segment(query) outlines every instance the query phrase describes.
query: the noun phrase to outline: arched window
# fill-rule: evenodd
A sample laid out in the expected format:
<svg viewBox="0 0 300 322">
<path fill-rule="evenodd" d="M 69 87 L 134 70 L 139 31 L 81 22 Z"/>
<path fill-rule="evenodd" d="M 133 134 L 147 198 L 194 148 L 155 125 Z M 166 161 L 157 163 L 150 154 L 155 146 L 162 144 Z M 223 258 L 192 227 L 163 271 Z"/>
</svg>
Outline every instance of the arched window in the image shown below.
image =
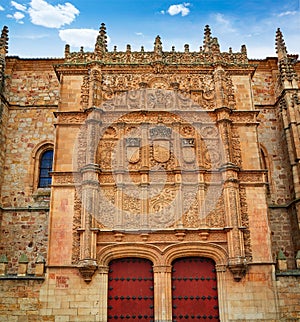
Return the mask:
<svg viewBox="0 0 300 322">
<path fill-rule="evenodd" d="M 39 169 L 39 178 L 38 187 L 41 188 L 45 188 L 50 187 L 51 183 L 51 177 L 50 172 L 52 171 L 53 155 L 53 150 L 51 149 L 52 150 L 47 150 L 44 152 L 42 154 L 40 158 Z"/>
</svg>

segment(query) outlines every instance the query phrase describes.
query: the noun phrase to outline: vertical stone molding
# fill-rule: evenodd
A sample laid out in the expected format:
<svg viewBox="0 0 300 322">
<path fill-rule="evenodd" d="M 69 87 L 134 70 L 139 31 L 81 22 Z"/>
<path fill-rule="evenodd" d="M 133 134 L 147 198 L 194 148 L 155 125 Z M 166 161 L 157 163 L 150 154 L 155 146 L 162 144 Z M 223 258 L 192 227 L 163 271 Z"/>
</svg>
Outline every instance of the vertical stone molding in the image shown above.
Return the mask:
<svg viewBox="0 0 300 322">
<path fill-rule="evenodd" d="M 228 243 L 229 261 L 228 265 L 233 275 L 235 280 L 239 281 L 242 277 L 246 271 L 246 264 L 243 233 L 241 230 L 241 215 L 240 202 L 239 187 L 238 174 L 239 168 L 235 166 L 231 166 L 226 166 L 221 169 L 223 175 L 224 187 L 223 191 L 226 217 L 226 223 L 228 230 L 227 235 L 228 239 Z"/>
<path fill-rule="evenodd" d="M 80 259 L 78 268 L 81 274 L 86 282 L 90 282 L 92 277 L 94 273 L 97 268 L 96 259 L 96 236 L 99 231 L 94 229 L 94 214 L 96 214 L 98 210 L 98 203 L 99 189 L 98 174 L 100 170 L 98 166 L 94 164 L 86 165 L 82 170 L 83 177 L 82 188 L 82 204 L 83 206 L 81 210 L 81 228 L 79 229 L 80 235 Z"/>
<path fill-rule="evenodd" d="M 159 265 L 153 266 L 154 278 L 154 295 L 155 317 L 155 321 L 159 321 L 170 322 L 172 321 L 172 306 L 171 281 L 171 277 L 172 267 L 168 265 L 164 266 L 165 265 Z"/>
<path fill-rule="evenodd" d="M 109 267 L 107 266 L 98 266 L 98 271 L 96 272 L 100 275 L 99 281 L 99 285 L 101 285 L 99 297 L 99 321 L 102 322 L 106 322 L 107 320 L 107 309 L 108 289 L 108 279 Z"/>
</svg>

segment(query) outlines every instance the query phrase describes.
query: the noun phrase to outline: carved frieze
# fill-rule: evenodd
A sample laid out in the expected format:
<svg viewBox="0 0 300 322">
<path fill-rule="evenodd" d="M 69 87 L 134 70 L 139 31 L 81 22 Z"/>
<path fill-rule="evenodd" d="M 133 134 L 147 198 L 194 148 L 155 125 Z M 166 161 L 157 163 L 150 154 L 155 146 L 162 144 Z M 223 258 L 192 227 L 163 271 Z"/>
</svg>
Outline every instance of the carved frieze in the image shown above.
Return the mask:
<svg viewBox="0 0 300 322">
<path fill-rule="evenodd" d="M 57 117 L 57 123 L 61 125 L 64 124 L 68 125 L 72 124 L 76 124 L 80 125 L 84 123 L 87 117 L 85 113 L 81 112 L 55 112 L 55 116 Z"/>
<path fill-rule="evenodd" d="M 65 63 L 76 63 L 80 64 L 89 62 L 100 61 L 104 64 L 111 64 L 111 63 L 123 65 L 124 64 L 150 64 L 158 61 L 165 64 L 174 65 L 182 64 L 197 65 L 213 64 L 215 61 L 215 54 L 212 52 L 205 52 L 201 50 L 197 52 L 190 52 L 188 49 L 183 52 L 175 51 L 175 49 L 171 51 L 161 51 L 161 53 L 145 51 L 143 48 L 139 51 L 131 51 L 130 47 L 127 47 L 127 51 L 118 51 L 116 50 L 109 52 L 108 51 L 99 53 L 97 52 L 66 52 Z M 247 53 L 242 51 L 235 53 L 232 52 L 228 53 L 218 53 L 220 61 L 224 62 L 224 64 L 234 64 L 236 65 L 241 64 L 246 67 L 248 63 Z"/>
<path fill-rule="evenodd" d="M 147 110 L 151 109 L 178 110 L 194 109 L 203 110 L 212 109 L 216 108 L 215 101 L 215 83 L 212 75 L 206 73 L 194 75 L 192 74 L 176 75 L 172 74 L 163 74 L 159 77 L 155 77 L 153 73 L 129 73 L 104 73 L 100 76 L 103 78 L 102 83 L 97 77 L 93 82 L 93 97 L 97 97 L 97 102 L 94 100 L 94 106 L 98 106 L 98 103 L 103 102 L 102 107 L 106 110 L 120 110 L 124 109 L 133 110 Z M 226 73 L 222 79 L 222 90 L 226 99 L 226 103 L 230 108 L 234 108 L 235 102 L 232 83 L 230 77 Z M 89 92 L 88 87 L 88 82 L 89 76 L 83 77 L 81 104 L 87 101 Z M 145 89 L 145 85 L 150 87 L 144 91 L 140 91 L 141 87 Z M 100 86 L 98 89 L 94 86 Z"/>
</svg>

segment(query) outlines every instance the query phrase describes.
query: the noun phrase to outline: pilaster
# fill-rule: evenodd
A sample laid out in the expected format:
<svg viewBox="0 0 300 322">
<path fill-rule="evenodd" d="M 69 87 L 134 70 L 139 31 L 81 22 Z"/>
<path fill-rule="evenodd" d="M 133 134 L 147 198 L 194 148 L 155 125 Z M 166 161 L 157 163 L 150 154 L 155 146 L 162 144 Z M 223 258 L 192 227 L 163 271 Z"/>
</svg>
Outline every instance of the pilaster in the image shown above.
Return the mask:
<svg viewBox="0 0 300 322">
<path fill-rule="evenodd" d="M 102 287 L 99 287 L 100 293 L 98 299 L 99 297 L 99 319 L 98 321 L 102 322 L 106 322 L 107 320 L 107 311 L 108 287 L 108 279 L 109 267 L 107 266 L 99 266 L 98 269 L 98 273 L 100 277 L 99 280 L 99 285 Z"/>
<path fill-rule="evenodd" d="M 155 321 L 160 322 L 172 322 L 172 304 L 171 277 L 172 267 L 168 265 L 158 265 L 153 267 L 154 277 L 154 297 L 155 317 Z"/>
</svg>

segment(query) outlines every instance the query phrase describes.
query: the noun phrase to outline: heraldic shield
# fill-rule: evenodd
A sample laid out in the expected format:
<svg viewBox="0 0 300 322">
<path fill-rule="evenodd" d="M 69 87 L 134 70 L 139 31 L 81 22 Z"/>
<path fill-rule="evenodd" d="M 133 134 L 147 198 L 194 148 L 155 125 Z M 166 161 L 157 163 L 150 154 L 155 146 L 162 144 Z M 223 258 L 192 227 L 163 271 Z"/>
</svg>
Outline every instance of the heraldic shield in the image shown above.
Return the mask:
<svg viewBox="0 0 300 322">
<path fill-rule="evenodd" d="M 167 140 L 154 140 L 153 143 L 153 156 L 155 160 L 161 163 L 167 162 L 170 158 L 170 142 Z"/>
<path fill-rule="evenodd" d="M 126 141 L 126 157 L 128 162 L 131 163 L 137 163 L 140 159 L 140 141 L 142 141 L 138 138 L 127 138 Z"/>
<path fill-rule="evenodd" d="M 171 151 L 171 144 L 170 142 L 172 129 L 162 125 L 151 129 L 150 131 L 150 135 L 153 141 L 153 158 L 158 162 L 162 163 L 166 162 L 170 159 Z"/>
<path fill-rule="evenodd" d="M 193 163 L 195 160 L 195 151 L 194 144 L 195 146 L 194 139 L 192 138 L 186 138 L 182 139 L 182 154 L 183 160 L 187 163 Z"/>
</svg>

